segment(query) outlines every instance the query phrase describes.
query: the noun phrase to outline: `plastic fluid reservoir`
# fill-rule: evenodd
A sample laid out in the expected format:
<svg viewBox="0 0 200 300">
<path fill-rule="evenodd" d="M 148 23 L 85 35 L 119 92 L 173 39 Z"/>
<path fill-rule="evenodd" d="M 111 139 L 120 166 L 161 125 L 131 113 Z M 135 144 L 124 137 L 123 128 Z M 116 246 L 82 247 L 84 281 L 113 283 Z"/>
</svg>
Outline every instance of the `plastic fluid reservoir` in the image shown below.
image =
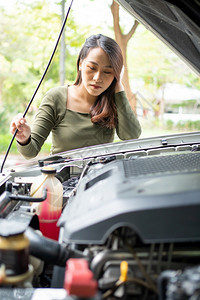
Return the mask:
<svg viewBox="0 0 200 300">
<path fill-rule="evenodd" d="M 60 181 L 55 177 L 56 171 L 54 168 L 49 167 L 45 167 L 41 169 L 42 174 L 35 180 L 31 187 L 31 196 L 37 197 L 41 197 L 44 189 L 47 189 L 47 196 L 46 200 L 40 203 L 37 207 L 36 211 L 38 215 L 40 224 L 40 229 L 43 235 L 54 240 L 58 240 L 59 232 L 59 227 L 57 227 L 57 222 L 61 214 L 62 209 L 63 195 L 63 187 Z"/>
</svg>

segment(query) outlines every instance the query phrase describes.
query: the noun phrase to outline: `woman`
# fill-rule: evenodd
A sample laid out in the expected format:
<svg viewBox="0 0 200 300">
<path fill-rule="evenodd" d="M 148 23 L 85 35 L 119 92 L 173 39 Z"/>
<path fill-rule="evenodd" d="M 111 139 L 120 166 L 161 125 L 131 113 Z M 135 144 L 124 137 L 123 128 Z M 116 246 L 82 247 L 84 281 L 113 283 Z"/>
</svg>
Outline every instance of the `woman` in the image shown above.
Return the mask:
<svg viewBox="0 0 200 300">
<path fill-rule="evenodd" d="M 10 130 L 13 135 L 17 127 L 18 130 L 16 137 L 18 150 L 27 158 L 35 157 L 39 152 L 43 144 L 51 131 L 52 133 L 52 143 L 51 154 L 59 153 L 68 150 L 99 144 L 113 142 L 115 129 L 119 138 L 123 140 L 138 138 L 141 132 L 141 127 L 130 106 L 127 99 L 122 85 L 120 76 L 123 65 L 123 60 L 121 50 L 117 43 L 111 38 L 99 34 L 91 36 L 87 39 L 80 52 L 77 62 L 77 77 L 74 85 L 53 88 L 46 94 L 37 113 L 31 130 L 25 118 L 20 114 L 15 117 L 11 123 Z"/>
</svg>

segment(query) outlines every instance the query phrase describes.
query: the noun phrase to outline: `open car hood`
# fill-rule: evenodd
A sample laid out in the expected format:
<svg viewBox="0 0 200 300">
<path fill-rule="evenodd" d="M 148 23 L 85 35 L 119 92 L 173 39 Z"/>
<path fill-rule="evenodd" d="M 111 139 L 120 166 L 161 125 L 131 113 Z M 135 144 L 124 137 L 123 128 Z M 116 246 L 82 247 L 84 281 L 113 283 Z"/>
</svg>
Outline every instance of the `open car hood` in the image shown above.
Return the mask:
<svg viewBox="0 0 200 300">
<path fill-rule="evenodd" d="M 200 0 L 167 0 L 117 0 L 117 2 L 135 18 L 146 27 L 155 34 L 163 41 L 181 58 L 198 74 L 200 74 Z"/>
</svg>

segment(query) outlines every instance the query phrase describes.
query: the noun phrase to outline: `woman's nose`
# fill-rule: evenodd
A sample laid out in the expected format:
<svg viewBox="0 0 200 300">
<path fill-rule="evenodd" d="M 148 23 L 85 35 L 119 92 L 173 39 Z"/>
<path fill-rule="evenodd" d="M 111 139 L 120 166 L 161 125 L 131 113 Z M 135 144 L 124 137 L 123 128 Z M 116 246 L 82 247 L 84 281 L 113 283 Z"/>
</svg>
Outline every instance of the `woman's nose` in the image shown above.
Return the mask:
<svg viewBox="0 0 200 300">
<path fill-rule="evenodd" d="M 97 82 L 102 82 L 102 80 L 101 71 L 100 73 L 99 71 L 95 73 L 93 79 Z"/>
</svg>

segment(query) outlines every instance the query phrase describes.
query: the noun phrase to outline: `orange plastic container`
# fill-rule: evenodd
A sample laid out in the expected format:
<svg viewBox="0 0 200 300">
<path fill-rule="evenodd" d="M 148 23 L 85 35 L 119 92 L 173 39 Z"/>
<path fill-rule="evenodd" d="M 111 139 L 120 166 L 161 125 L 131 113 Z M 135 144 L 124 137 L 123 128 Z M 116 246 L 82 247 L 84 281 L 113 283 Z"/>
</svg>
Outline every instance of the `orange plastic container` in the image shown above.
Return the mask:
<svg viewBox="0 0 200 300">
<path fill-rule="evenodd" d="M 47 189 L 47 199 L 38 205 L 36 211 L 38 215 L 40 223 L 40 229 L 44 236 L 58 241 L 59 231 L 59 227 L 57 226 L 57 222 L 60 216 L 62 211 L 63 195 L 63 187 L 60 181 L 55 177 L 56 171 L 54 168 L 49 167 L 45 167 L 41 169 L 42 175 L 38 177 L 31 187 L 31 196 L 37 197 L 41 197 L 43 193 L 44 189 Z"/>
</svg>

